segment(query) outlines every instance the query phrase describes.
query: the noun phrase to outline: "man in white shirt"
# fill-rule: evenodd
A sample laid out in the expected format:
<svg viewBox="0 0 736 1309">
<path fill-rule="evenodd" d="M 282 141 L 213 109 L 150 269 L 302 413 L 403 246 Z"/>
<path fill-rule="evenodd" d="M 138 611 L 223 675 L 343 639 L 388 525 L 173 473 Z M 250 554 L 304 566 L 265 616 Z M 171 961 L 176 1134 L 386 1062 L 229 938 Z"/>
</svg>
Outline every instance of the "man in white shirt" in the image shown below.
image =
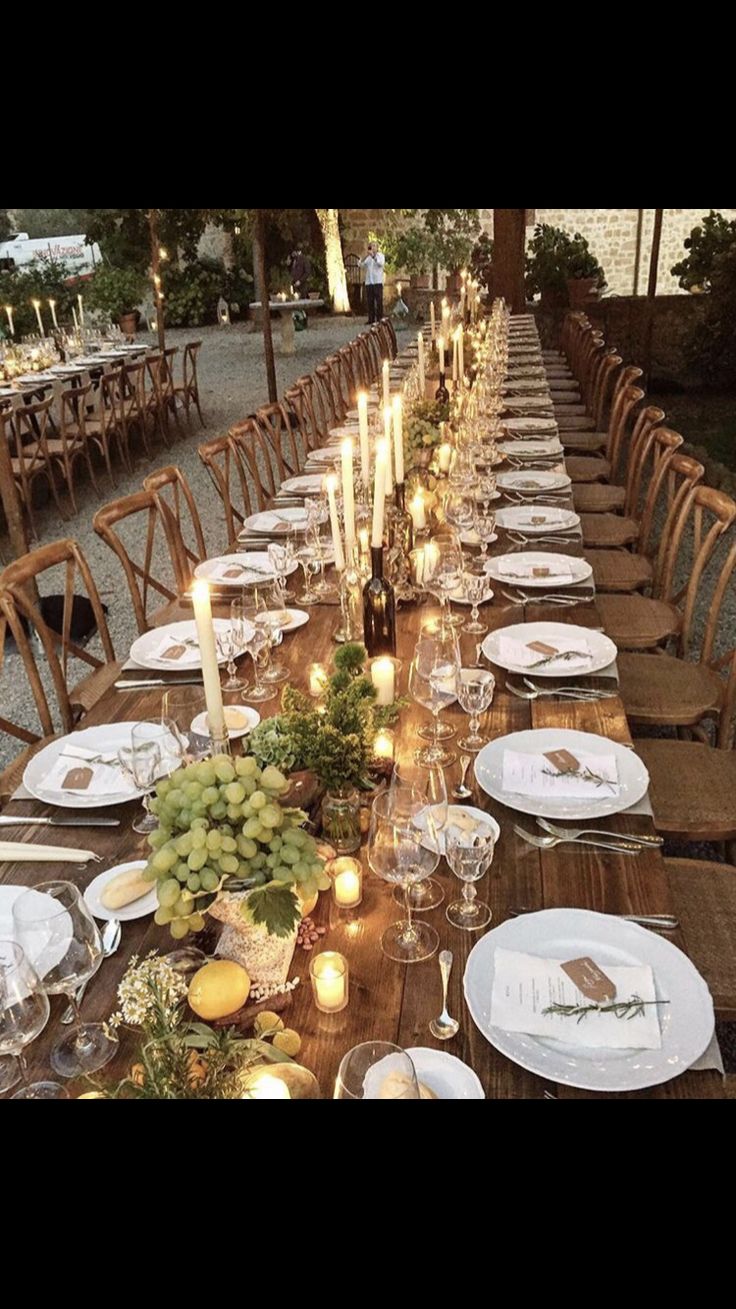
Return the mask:
<svg viewBox="0 0 736 1309">
<path fill-rule="evenodd" d="M 376 243 L 371 243 L 368 248 L 368 254 L 363 264 L 365 271 L 365 280 L 369 325 L 378 322 L 383 318 L 384 312 L 383 298 L 384 294 L 385 257 Z"/>
</svg>

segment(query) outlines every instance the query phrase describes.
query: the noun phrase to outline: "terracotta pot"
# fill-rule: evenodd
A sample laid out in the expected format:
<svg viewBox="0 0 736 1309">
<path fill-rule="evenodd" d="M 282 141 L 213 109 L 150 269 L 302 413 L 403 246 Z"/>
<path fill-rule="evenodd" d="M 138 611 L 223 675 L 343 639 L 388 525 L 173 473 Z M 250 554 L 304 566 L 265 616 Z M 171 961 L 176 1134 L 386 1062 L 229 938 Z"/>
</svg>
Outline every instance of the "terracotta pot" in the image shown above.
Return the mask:
<svg viewBox="0 0 736 1309">
<path fill-rule="evenodd" d="M 597 287 L 597 279 L 571 279 L 567 282 L 570 306 L 573 310 L 585 305 L 593 296 L 593 294 Z"/>
<path fill-rule="evenodd" d="M 131 336 L 136 334 L 138 326 L 139 316 L 139 311 L 134 311 L 129 313 L 121 314 L 119 318 L 119 325 L 123 334 Z"/>
<path fill-rule="evenodd" d="M 410 285 L 412 289 L 423 289 L 421 290 L 431 289 L 431 276 L 423 274 L 415 274 L 411 276 Z"/>
</svg>

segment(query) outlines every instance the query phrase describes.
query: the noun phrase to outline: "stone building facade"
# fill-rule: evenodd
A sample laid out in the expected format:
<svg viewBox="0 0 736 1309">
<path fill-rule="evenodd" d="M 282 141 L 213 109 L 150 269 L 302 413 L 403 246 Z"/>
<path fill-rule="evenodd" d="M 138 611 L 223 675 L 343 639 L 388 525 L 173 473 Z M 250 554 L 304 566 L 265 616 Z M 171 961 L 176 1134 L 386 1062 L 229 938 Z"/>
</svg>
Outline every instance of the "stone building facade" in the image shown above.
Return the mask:
<svg viewBox="0 0 736 1309">
<path fill-rule="evenodd" d="M 538 209 L 528 211 L 529 222 L 553 224 L 570 232 L 580 231 L 589 241 L 591 248 L 605 269 L 609 286 L 609 294 L 629 296 L 634 293 L 638 227 L 640 211 L 635 209 Z M 705 208 L 665 210 L 658 291 L 661 295 L 679 292 L 677 281 L 669 271 L 684 255 L 684 242 L 692 230 L 710 210 Z M 361 252 L 371 231 L 379 232 L 385 227 L 387 211 L 378 209 L 356 210 L 342 210 L 345 226 L 345 245 L 348 252 Z M 643 210 L 639 289 L 640 295 L 646 292 L 655 210 Z M 484 229 L 493 234 L 493 209 L 480 210 Z M 721 209 L 721 214 L 730 219 L 736 218 L 736 209 Z"/>
</svg>

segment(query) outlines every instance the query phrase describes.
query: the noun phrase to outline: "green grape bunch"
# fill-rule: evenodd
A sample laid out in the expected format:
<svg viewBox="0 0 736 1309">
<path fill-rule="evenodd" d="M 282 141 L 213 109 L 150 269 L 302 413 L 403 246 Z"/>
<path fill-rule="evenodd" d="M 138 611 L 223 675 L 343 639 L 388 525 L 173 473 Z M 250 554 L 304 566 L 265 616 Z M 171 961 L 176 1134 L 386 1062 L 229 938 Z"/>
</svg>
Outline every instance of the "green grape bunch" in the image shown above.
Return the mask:
<svg viewBox="0 0 736 1309">
<path fill-rule="evenodd" d="M 168 925 L 173 939 L 180 940 L 204 927 L 204 915 L 222 890 L 252 890 L 276 883 L 287 891 L 297 883 L 309 895 L 330 885 L 313 837 L 302 828 L 307 816 L 302 810 L 283 807 L 279 799 L 290 788 L 287 778 L 273 765 L 261 769 L 253 756 L 230 758 L 223 755 L 183 767 L 158 783 L 151 807 L 160 825 L 147 839 L 152 851 L 143 877 L 156 883 L 159 906 L 154 918 L 158 925 Z M 272 904 L 280 928 L 284 920 L 284 904 L 266 896 L 265 905 Z M 285 917 L 300 917 L 296 895 L 290 895 Z"/>
</svg>

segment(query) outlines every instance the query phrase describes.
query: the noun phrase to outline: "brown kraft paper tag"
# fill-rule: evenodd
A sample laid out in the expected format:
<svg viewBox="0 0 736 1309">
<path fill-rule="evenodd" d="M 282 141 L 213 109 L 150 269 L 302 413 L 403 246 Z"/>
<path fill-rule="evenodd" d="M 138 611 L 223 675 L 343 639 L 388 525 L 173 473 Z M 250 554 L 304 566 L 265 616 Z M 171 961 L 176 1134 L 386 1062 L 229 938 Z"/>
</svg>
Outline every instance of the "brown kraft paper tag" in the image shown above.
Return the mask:
<svg viewBox="0 0 736 1309">
<path fill-rule="evenodd" d="M 65 776 L 63 784 L 63 789 L 77 790 L 86 790 L 89 786 L 93 778 L 94 774 L 93 770 L 88 767 L 77 767 L 71 769 Z"/>
<path fill-rule="evenodd" d="M 547 578 L 551 576 L 550 568 L 545 566 L 544 567 L 540 566 L 538 567 L 534 567 L 532 571 L 532 576 L 535 578 Z"/>
<path fill-rule="evenodd" d="M 585 997 L 595 1003 L 601 1004 L 614 1001 L 616 997 L 616 987 L 603 971 L 592 959 L 586 957 L 561 964 L 561 968 Z"/>
<path fill-rule="evenodd" d="M 225 571 L 223 575 L 225 579 L 233 579 L 237 578 L 241 576 L 243 571 L 240 567 L 232 567 Z"/>
<path fill-rule="evenodd" d="M 186 647 L 183 645 L 173 645 L 164 651 L 162 657 L 164 660 L 176 661 L 183 657 L 186 652 Z"/>
<path fill-rule="evenodd" d="M 548 752 L 543 756 L 562 774 L 578 772 L 580 769 L 580 762 L 571 752 L 566 749 L 560 749 L 560 750 Z"/>
<path fill-rule="evenodd" d="M 550 657 L 558 654 L 559 650 L 555 647 L 549 645 L 541 641 L 535 641 L 527 644 L 527 648 L 534 653 L 538 653 L 546 657 Z"/>
</svg>

